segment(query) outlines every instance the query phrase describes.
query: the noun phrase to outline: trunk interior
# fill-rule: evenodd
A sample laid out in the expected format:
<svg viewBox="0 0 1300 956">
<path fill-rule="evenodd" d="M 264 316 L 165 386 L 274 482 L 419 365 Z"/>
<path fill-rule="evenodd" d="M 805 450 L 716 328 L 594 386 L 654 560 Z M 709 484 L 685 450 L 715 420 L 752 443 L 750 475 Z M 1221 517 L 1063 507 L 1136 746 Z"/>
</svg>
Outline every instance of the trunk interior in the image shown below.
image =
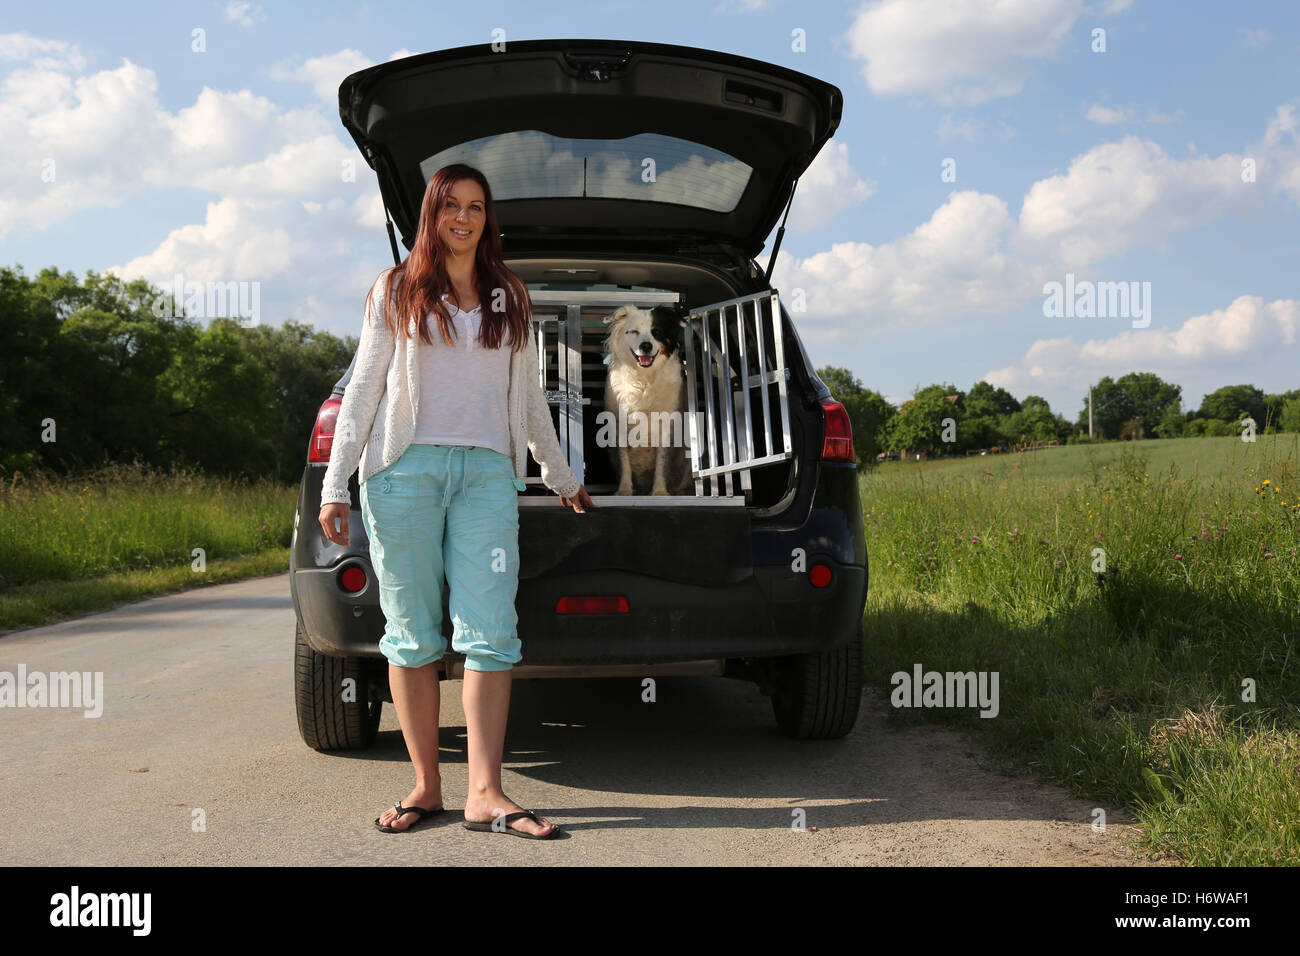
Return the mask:
<svg viewBox="0 0 1300 956">
<path fill-rule="evenodd" d="M 769 509 L 781 502 L 796 485 L 806 426 L 804 400 L 797 392 L 802 378 L 785 370 L 801 355 L 785 338 L 779 306 L 773 293 L 737 300 L 723 288 L 691 289 L 695 296 L 659 287 L 572 283 L 563 288 L 529 281 L 544 371 L 543 385 L 555 416 L 556 430 L 571 465 L 592 496 L 610 496 L 606 504 L 652 507 L 698 505 Z M 669 451 L 684 457 L 690 492 L 656 497 L 639 488 L 634 497 L 616 496 L 620 476 L 616 449 L 600 441 L 608 369 L 604 345 L 610 329 L 604 321 L 622 304 L 649 310 L 658 304 L 678 309 L 692 326 L 682 332 L 681 360 L 692 386 L 685 389 L 685 410 L 681 420 L 682 446 Z M 691 474 L 690 419 L 694 419 L 697 466 L 706 469 L 711 461 L 723 472 L 696 478 Z M 773 309 L 784 342 L 778 344 L 771 334 Z M 529 462 L 529 484 L 540 483 L 536 464 Z M 715 370 L 711 390 L 706 387 L 705 365 Z M 726 408 L 722 396 L 730 390 L 732 407 Z M 703 333 L 707 328 L 709 353 L 704 353 Z M 748 380 L 748 409 L 741 380 Z M 525 278 L 528 271 L 511 264 Z M 728 435 L 734 444 L 728 455 Z M 725 383 L 722 368 L 730 370 Z"/>
</svg>

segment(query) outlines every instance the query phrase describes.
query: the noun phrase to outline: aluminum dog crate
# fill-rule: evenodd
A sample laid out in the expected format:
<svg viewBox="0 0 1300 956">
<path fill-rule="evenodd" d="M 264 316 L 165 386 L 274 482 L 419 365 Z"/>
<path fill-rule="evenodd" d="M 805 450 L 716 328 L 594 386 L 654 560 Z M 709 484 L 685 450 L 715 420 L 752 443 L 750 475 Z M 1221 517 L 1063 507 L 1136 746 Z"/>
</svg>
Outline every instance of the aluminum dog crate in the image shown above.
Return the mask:
<svg viewBox="0 0 1300 956">
<path fill-rule="evenodd" d="M 683 336 L 683 362 L 687 370 L 687 405 L 694 413 L 687 418 L 692 428 L 689 443 L 697 496 L 736 496 L 735 482 L 739 479 L 739 494 L 747 501 L 751 495 L 751 469 L 788 460 L 793 457 L 787 377 L 778 293 L 771 290 L 705 306 L 688 314 Z M 775 409 L 768 389 L 771 383 L 777 386 Z M 761 429 L 756 426 L 754 415 L 761 408 Z M 762 448 L 755 448 L 755 438 L 762 435 Z M 758 401 L 751 395 L 757 389 Z"/>
<path fill-rule="evenodd" d="M 750 469 L 792 458 L 787 385 L 778 300 L 773 291 L 704 306 L 685 317 L 681 356 L 687 379 L 683 428 L 696 495 L 591 495 L 598 504 L 647 506 L 716 505 L 746 505 L 750 495 Z M 540 383 L 549 404 L 558 409 L 556 432 L 571 469 L 587 484 L 589 451 L 585 437 L 592 398 L 584 395 L 584 385 L 603 394 L 607 372 L 602 348 L 609 331 L 604 319 L 622 305 L 651 309 L 657 306 L 677 307 L 679 294 L 667 291 L 583 290 L 530 290 Z M 547 504 L 546 498 L 523 496 L 520 504 Z M 778 386 L 775 401 L 769 395 L 769 384 Z M 540 477 L 527 477 L 529 485 L 540 485 Z M 762 449 L 755 449 L 755 435 L 762 437 Z M 762 421 L 750 426 L 761 407 Z"/>
</svg>

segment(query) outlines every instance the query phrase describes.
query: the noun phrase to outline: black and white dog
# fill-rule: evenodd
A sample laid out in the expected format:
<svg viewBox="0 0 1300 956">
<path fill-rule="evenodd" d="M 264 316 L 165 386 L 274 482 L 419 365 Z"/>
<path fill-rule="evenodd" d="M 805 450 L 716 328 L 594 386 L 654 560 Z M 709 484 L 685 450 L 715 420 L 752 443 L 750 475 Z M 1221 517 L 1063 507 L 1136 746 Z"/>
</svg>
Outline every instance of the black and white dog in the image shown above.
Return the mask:
<svg viewBox="0 0 1300 956">
<path fill-rule="evenodd" d="M 659 306 L 650 311 L 625 305 L 603 320 L 610 327 L 604 348 L 609 357 L 604 410 L 614 413 L 618 438 L 607 445 L 620 478 L 617 494 L 693 495 L 685 416 L 685 381 L 680 355 L 680 332 L 685 323 L 671 307 Z"/>
</svg>

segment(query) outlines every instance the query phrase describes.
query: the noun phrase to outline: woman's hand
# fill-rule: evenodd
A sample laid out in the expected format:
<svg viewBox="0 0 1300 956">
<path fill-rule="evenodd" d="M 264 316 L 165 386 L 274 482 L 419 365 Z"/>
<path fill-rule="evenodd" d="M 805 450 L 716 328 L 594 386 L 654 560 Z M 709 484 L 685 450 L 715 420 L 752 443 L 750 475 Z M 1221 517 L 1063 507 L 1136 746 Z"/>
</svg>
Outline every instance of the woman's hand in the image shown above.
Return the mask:
<svg viewBox="0 0 1300 956">
<path fill-rule="evenodd" d="M 561 504 L 566 507 L 572 507 L 575 512 L 584 513 L 589 508 L 594 508 L 594 504 L 591 499 L 584 486 L 580 486 L 576 496 L 572 498 L 568 498 L 561 496 Z"/>
<path fill-rule="evenodd" d="M 323 504 L 320 511 L 319 520 L 327 538 L 334 543 L 346 546 L 349 542 L 349 521 L 350 505 L 339 502 Z M 339 531 L 335 531 L 335 519 L 339 519 Z"/>
</svg>

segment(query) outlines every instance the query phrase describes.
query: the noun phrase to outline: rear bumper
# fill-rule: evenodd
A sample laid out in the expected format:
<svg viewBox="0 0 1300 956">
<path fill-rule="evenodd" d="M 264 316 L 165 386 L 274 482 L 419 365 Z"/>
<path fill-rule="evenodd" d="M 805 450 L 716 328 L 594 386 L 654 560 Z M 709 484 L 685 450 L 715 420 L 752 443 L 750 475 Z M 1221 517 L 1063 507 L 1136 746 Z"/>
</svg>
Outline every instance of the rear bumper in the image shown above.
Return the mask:
<svg viewBox="0 0 1300 956">
<path fill-rule="evenodd" d="M 557 573 L 520 581 L 516 603 L 524 664 L 603 664 L 693 661 L 708 658 L 762 657 L 822 651 L 845 643 L 857 635 L 866 583 L 866 569 L 810 555 L 809 565 L 820 561 L 832 569 L 831 583 L 827 587 L 814 588 L 807 573 L 784 567 L 759 566 L 747 580 L 732 585 L 696 586 L 618 570 Z M 306 569 L 294 571 L 298 604 L 309 643 L 319 652 L 330 656 L 383 658 L 377 647 L 385 626 L 369 561 L 352 557 L 331 569 Z M 629 611 L 609 614 L 556 614 L 558 598 L 567 595 L 624 595 Z M 364 568 L 371 583 L 359 594 L 347 594 L 338 584 L 339 573 L 350 563 Z M 450 619 L 444 599 L 443 632 L 450 639 Z"/>
</svg>

